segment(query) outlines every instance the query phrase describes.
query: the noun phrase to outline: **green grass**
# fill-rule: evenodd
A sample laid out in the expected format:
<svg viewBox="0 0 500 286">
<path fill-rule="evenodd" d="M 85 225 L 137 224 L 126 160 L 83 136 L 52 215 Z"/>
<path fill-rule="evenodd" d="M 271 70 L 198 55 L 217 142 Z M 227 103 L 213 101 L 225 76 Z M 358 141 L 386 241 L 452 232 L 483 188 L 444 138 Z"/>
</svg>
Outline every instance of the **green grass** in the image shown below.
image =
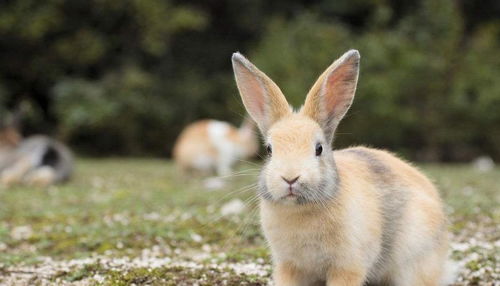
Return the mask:
<svg viewBox="0 0 500 286">
<path fill-rule="evenodd" d="M 216 191 L 205 190 L 201 179 L 179 176 L 170 162 L 159 160 L 129 159 L 85 160 L 79 160 L 74 179 L 69 184 L 42 189 L 20 187 L 0 190 L 0 283 L 13 283 L 13 277 L 24 277 L 34 284 L 47 280 L 54 282 L 83 282 L 90 284 L 127 285 L 131 284 L 190 285 L 197 281 L 200 285 L 263 285 L 269 280 L 270 258 L 258 226 L 258 216 L 253 189 L 247 187 L 255 182 L 258 167 L 252 165 L 240 166 L 241 173 L 228 179 L 226 187 Z M 495 230 L 499 222 L 500 169 L 479 173 L 468 166 L 444 165 L 430 165 L 422 169 L 435 180 L 441 191 L 449 210 L 454 243 L 463 243 L 456 248 L 452 256 L 468 265 L 461 275 L 464 280 L 456 285 L 480 285 L 473 276 L 483 268 L 493 268 L 485 279 L 495 279 L 498 244 L 499 236 Z M 235 197 L 247 202 L 247 208 L 242 214 L 224 217 L 220 215 L 220 207 Z M 238 272 L 234 265 L 242 264 L 264 269 L 263 273 Z M 129 262 L 112 262 L 113 258 L 129 258 Z M 82 261 L 89 258 L 93 260 L 74 265 L 75 261 Z M 164 257 L 171 259 L 165 264 Z"/>
</svg>

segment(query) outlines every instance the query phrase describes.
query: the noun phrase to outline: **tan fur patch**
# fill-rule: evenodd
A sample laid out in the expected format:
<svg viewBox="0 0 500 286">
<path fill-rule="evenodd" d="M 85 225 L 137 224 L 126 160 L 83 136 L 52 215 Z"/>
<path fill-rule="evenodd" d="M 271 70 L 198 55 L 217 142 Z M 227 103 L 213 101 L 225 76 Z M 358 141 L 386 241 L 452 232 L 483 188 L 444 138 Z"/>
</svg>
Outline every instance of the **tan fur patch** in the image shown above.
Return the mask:
<svg viewBox="0 0 500 286">
<path fill-rule="evenodd" d="M 211 120 L 202 120 L 188 125 L 179 136 L 173 148 L 173 157 L 176 163 L 184 170 L 190 170 L 194 168 L 193 163 L 199 155 L 206 156 L 211 160 L 216 160 L 217 155 L 217 150 L 209 143 L 208 129 L 207 127 Z"/>
</svg>

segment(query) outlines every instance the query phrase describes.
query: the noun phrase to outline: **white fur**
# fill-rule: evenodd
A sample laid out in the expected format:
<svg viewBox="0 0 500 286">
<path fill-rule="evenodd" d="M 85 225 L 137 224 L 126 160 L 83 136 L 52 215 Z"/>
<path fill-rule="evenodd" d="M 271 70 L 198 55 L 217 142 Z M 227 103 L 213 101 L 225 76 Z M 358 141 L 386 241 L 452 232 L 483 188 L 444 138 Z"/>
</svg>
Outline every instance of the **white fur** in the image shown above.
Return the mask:
<svg viewBox="0 0 500 286">
<path fill-rule="evenodd" d="M 208 125 L 208 133 L 209 139 L 217 151 L 218 155 L 218 159 L 216 165 L 217 173 L 220 175 L 228 175 L 231 171 L 231 167 L 236 161 L 238 156 L 241 152 L 240 148 L 231 141 L 228 137 L 230 127 L 228 123 L 212 120 Z"/>
<path fill-rule="evenodd" d="M 199 155 L 192 158 L 192 163 L 191 161 L 192 166 L 198 170 L 205 171 L 205 172 L 210 170 L 215 164 L 215 163 L 211 156 L 203 154 L 199 154 Z"/>
</svg>

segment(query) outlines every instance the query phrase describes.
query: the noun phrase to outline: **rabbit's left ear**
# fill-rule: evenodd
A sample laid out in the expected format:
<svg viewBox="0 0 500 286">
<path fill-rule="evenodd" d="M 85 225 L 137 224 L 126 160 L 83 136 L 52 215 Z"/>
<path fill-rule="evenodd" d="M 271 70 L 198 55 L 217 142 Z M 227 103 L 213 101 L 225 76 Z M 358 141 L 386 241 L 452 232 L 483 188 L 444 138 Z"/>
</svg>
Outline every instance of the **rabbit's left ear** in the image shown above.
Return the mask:
<svg viewBox="0 0 500 286">
<path fill-rule="evenodd" d="M 356 89 L 359 70 L 359 64 L 360 56 L 358 50 L 350 50 L 332 64 L 326 70 L 318 79 L 309 92 L 303 107 L 300 112 L 318 122 L 324 131 L 327 140 L 332 141 L 334 132 L 341 119 L 342 119 L 352 103 Z"/>
</svg>

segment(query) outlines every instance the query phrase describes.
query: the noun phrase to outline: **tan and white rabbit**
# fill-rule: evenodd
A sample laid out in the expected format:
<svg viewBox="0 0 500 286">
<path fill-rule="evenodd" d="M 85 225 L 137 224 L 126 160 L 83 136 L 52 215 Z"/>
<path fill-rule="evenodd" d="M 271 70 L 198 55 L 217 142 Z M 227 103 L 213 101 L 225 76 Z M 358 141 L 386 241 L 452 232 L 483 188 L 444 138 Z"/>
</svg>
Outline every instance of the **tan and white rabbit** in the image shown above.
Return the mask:
<svg viewBox="0 0 500 286">
<path fill-rule="evenodd" d="M 352 103 L 357 83 L 360 57 L 358 51 L 350 50 L 328 67 L 309 91 L 304 106 L 298 111 L 293 111 L 276 84 L 239 53 L 233 54 L 232 60 L 236 80 L 244 105 L 257 124 L 262 133 L 270 155 L 262 171 L 259 184 L 261 223 L 266 238 L 270 246 L 274 263 L 274 280 L 276 286 L 307 285 L 390 285 L 403 286 L 442 285 L 448 249 L 447 222 L 439 194 L 429 179 L 409 164 L 386 151 L 360 147 L 332 151 L 331 147 L 336 127 Z"/>
<path fill-rule="evenodd" d="M 228 175 L 231 171 L 231 167 L 239 160 L 249 158 L 255 155 L 258 150 L 258 139 L 254 130 L 254 123 L 251 118 L 247 117 L 239 129 L 229 123 L 216 120 L 203 120 L 195 122 L 187 126 L 179 136 L 174 146 L 173 153 L 174 160 L 179 167 L 185 171 L 195 171 L 206 174 L 210 173 L 214 171 L 219 175 Z"/>
</svg>

